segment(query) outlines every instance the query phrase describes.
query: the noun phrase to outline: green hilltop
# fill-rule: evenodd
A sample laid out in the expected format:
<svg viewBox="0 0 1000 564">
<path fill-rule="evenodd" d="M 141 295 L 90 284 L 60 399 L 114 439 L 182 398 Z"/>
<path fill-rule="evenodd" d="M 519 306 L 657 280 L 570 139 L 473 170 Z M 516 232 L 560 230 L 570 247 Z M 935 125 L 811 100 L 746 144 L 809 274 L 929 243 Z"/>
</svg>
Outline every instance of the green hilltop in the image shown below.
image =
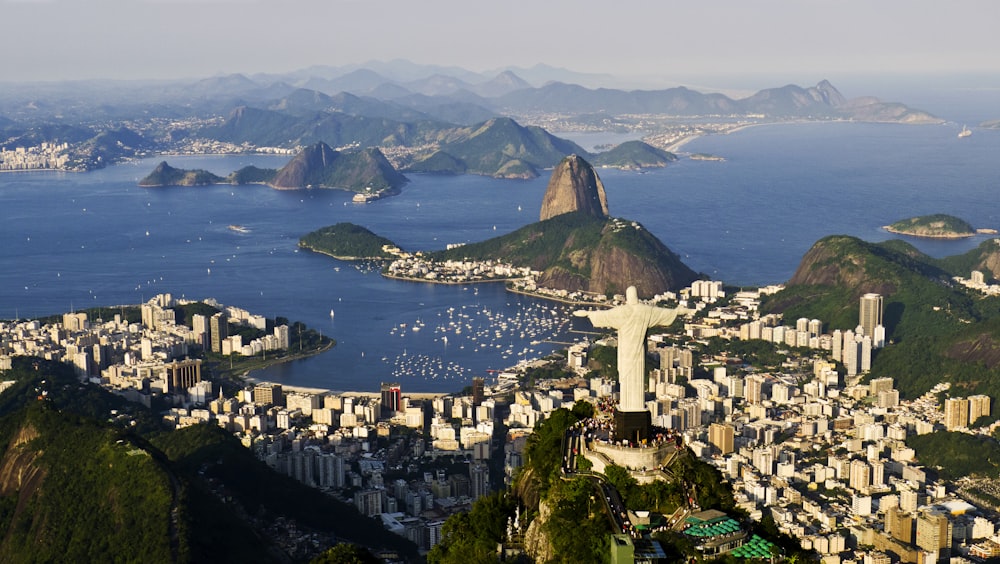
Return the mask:
<svg viewBox="0 0 1000 564">
<path fill-rule="evenodd" d="M 627 284 L 636 286 L 640 296 L 647 297 L 672 289 L 679 289 L 697 278 L 697 274 L 681 262 L 679 258 L 652 234 L 636 222 L 614 218 L 597 218 L 582 212 L 564 213 L 526 226 L 506 235 L 430 254 L 436 260 L 497 259 L 519 266 L 526 266 L 543 272 L 538 281 L 539 286 L 607 294 L 624 293 Z"/>
<path fill-rule="evenodd" d="M 875 352 L 870 377 L 892 377 L 905 397 L 916 398 L 939 382 L 952 382 L 952 394 L 965 395 L 983 392 L 997 398 L 1000 393 L 1000 297 L 986 296 L 956 283 L 953 276 L 969 277 L 971 268 L 984 269 L 987 278 L 996 278 L 1000 272 L 1000 247 L 994 239 L 965 254 L 944 259 L 933 259 L 901 240 L 871 243 L 849 236 L 831 236 L 820 240 L 808 251 L 784 290 L 769 298 L 762 306 L 763 313 L 781 312 L 787 320 L 803 317 L 822 319 L 832 329 L 853 329 L 858 323 L 859 297 L 871 291 L 884 296 L 884 325 L 890 346 Z"/>
<path fill-rule="evenodd" d="M 629 169 L 657 168 L 666 166 L 668 163 L 676 161 L 677 157 L 672 153 L 656 148 L 641 141 L 630 141 L 620 144 L 605 152 L 596 155 L 591 159 L 592 165 Z"/>
<path fill-rule="evenodd" d="M 329 255 L 340 260 L 386 259 L 394 257 L 383 248 L 396 246 L 392 241 L 380 236 L 361 226 L 351 223 L 344 222 L 322 228 L 302 236 L 299 241 L 299 246 L 317 252 Z"/>
</svg>

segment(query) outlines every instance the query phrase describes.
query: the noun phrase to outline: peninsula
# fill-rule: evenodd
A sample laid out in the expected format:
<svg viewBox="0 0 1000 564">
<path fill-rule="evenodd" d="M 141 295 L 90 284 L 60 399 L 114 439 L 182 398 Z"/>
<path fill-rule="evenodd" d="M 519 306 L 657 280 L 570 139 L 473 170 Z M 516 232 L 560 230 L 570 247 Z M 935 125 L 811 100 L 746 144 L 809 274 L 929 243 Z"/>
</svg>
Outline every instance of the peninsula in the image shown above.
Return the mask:
<svg viewBox="0 0 1000 564">
<path fill-rule="evenodd" d="M 883 227 L 887 231 L 891 233 L 927 238 L 954 239 L 971 237 L 978 233 L 996 233 L 994 229 L 976 229 L 966 221 L 956 217 L 944 214 L 933 214 L 905 219 Z"/>
</svg>

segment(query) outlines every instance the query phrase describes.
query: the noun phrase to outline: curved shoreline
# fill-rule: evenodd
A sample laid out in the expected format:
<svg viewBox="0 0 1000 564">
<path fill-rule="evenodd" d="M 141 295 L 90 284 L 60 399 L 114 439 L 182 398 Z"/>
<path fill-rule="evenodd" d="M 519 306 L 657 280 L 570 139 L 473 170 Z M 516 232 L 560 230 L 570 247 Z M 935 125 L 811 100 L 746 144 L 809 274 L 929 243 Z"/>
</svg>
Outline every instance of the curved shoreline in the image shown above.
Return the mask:
<svg viewBox="0 0 1000 564">
<path fill-rule="evenodd" d="M 882 227 L 882 229 L 890 233 L 927 239 L 942 239 L 946 240 L 963 239 L 974 237 L 979 232 L 965 233 L 943 234 L 937 235 L 921 234 L 893 229 L 891 226 L 887 225 Z"/>
<path fill-rule="evenodd" d="M 326 352 L 335 346 L 336 342 L 333 338 L 328 338 L 330 341 L 320 348 L 295 354 L 274 358 L 273 360 L 263 361 L 262 365 L 245 369 L 232 375 L 232 377 L 255 383 L 261 381 L 250 376 L 252 372 L 265 369 L 288 362 L 305 359 Z"/>
<path fill-rule="evenodd" d="M 337 260 L 348 262 L 375 261 L 383 261 L 392 260 L 392 258 L 386 257 L 365 257 L 343 256 L 338 256 L 324 250 L 312 247 L 306 244 L 300 242 L 297 247 L 304 249 L 333 258 Z"/>
<path fill-rule="evenodd" d="M 516 278 L 502 278 L 494 279 L 472 280 L 456 281 L 420 278 L 415 278 L 389 274 L 385 272 L 380 273 L 384 278 L 402 281 L 424 283 L 447 285 L 459 285 L 504 282 L 522 279 L 520 277 Z"/>
</svg>

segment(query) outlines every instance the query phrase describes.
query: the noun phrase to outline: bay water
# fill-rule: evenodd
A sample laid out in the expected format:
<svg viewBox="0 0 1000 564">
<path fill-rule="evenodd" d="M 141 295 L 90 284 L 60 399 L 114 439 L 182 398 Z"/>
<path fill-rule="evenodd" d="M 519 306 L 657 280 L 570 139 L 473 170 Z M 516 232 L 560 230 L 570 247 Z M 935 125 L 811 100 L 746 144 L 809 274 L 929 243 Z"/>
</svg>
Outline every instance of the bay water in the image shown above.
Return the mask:
<svg viewBox="0 0 1000 564">
<path fill-rule="evenodd" d="M 90 307 L 140 303 L 161 292 L 196 300 L 208 297 L 261 314 L 303 321 L 339 341 L 328 353 L 255 372 L 254 376 L 287 384 L 342 390 L 376 391 L 380 381 L 399 381 L 405 391 L 452 391 L 525 358 L 540 356 L 582 337 L 572 329 L 588 329 L 563 305 L 506 293 L 500 284 L 446 286 L 386 280 L 368 266 L 346 263 L 296 248 L 300 235 L 344 220 L 362 225 L 410 250 L 437 250 L 449 243 L 481 241 L 536 221 L 549 175 L 529 181 L 507 181 L 474 176 L 412 176 L 400 195 L 363 205 L 354 205 L 348 192 L 332 190 L 278 191 L 262 186 L 140 188 L 136 183 L 165 158 L 173 167 L 206 169 L 222 176 L 243 166 L 281 167 L 287 157 L 241 156 L 153 158 L 83 174 L 47 172 L 0 174 L 0 319 L 28 318 Z M 693 140 L 681 150 L 723 156 L 724 162 L 681 160 L 665 168 L 641 173 L 599 168 L 612 215 L 641 222 L 695 270 L 733 285 L 760 285 L 787 281 L 810 245 L 826 235 L 847 233 L 873 242 L 893 237 L 881 227 L 910 216 L 938 213 L 956 215 L 979 227 L 1000 228 L 1000 131 L 976 129 L 972 137 L 957 139 L 959 124 L 920 126 L 839 122 L 761 126 Z M 907 240 L 935 257 L 966 252 L 989 236 L 952 241 Z M 229 224 L 246 227 L 245 234 L 228 228 Z"/>
</svg>

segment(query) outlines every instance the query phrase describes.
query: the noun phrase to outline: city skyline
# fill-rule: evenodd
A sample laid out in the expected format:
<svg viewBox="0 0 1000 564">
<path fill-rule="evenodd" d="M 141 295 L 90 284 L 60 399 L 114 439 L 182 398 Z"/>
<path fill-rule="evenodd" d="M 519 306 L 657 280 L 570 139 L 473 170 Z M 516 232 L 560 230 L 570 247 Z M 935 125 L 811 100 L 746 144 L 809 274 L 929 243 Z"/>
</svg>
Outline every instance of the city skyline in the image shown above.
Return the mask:
<svg viewBox="0 0 1000 564">
<path fill-rule="evenodd" d="M 236 73 L 282 73 L 317 65 L 343 66 L 404 58 L 420 64 L 456 66 L 478 72 L 544 64 L 584 73 L 611 75 L 638 83 L 667 83 L 699 76 L 765 74 L 802 82 L 852 73 L 996 73 L 1000 67 L 993 55 L 1000 51 L 1000 39 L 990 28 L 1000 15 L 1000 5 L 976 0 L 951 3 L 947 11 L 928 1 L 843 2 L 771 0 L 750 3 L 728 0 L 707 4 L 632 2 L 626 9 L 596 2 L 507 3 L 495 10 L 474 10 L 452 0 L 423 3 L 302 0 L 291 5 L 250 0 L 216 0 L 202 3 L 183 0 L 70 2 L 61 1 L 3 0 L 3 10 L 13 24 L 0 40 L 0 49 L 17 55 L 4 64 L 3 82 L 93 79 L 177 79 Z"/>
</svg>

